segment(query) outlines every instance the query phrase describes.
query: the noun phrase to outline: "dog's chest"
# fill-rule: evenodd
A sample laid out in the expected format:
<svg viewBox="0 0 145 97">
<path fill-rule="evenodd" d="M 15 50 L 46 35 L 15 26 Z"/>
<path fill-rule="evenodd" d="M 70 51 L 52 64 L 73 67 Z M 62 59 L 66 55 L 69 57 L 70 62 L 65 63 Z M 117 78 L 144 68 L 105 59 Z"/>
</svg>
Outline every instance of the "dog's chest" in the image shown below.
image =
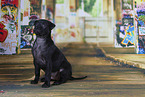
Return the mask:
<svg viewBox="0 0 145 97">
<path fill-rule="evenodd" d="M 45 57 L 47 56 L 45 56 L 46 52 L 45 47 L 46 49 L 46 46 L 44 42 L 45 41 L 37 40 L 36 41 L 33 46 L 33 50 L 32 48 L 33 52 L 33 56 L 35 60 L 35 62 L 40 63 L 41 63 L 41 65 L 47 64 L 46 63 Z"/>
</svg>

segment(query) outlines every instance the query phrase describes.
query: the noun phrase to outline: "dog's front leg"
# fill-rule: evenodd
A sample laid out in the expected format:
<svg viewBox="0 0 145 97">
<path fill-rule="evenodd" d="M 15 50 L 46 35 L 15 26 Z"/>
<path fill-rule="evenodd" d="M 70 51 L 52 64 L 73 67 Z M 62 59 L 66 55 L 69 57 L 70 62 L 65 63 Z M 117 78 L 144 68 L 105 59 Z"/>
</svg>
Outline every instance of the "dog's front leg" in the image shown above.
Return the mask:
<svg viewBox="0 0 145 97">
<path fill-rule="evenodd" d="M 47 62 L 47 66 L 45 70 L 45 83 L 41 86 L 44 88 L 46 88 L 50 87 L 51 74 L 52 66 L 51 62 Z"/>
<path fill-rule="evenodd" d="M 35 69 L 35 76 L 34 80 L 31 81 L 31 84 L 37 84 L 39 80 L 40 74 L 40 68 L 34 61 Z"/>
</svg>

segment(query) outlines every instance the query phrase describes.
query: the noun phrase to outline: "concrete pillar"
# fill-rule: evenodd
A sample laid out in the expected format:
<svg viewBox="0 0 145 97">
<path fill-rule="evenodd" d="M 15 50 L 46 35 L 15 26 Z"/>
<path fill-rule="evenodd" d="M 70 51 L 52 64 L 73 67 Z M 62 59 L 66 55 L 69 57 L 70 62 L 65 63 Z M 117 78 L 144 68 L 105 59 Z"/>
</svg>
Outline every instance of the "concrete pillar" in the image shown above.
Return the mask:
<svg viewBox="0 0 145 97">
<path fill-rule="evenodd" d="M 46 18 L 46 0 L 42 0 L 41 11 L 41 18 L 44 19 Z"/>
<path fill-rule="evenodd" d="M 18 34 L 17 41 L 17 46 L 18 50 L 17 48 L 17 54 L 18 54 L 22 53 L 20 51 L 21 37 L 21 0 L 19 0 L 18 3 L 18 27 L 17 36 Z"/>
</svg>

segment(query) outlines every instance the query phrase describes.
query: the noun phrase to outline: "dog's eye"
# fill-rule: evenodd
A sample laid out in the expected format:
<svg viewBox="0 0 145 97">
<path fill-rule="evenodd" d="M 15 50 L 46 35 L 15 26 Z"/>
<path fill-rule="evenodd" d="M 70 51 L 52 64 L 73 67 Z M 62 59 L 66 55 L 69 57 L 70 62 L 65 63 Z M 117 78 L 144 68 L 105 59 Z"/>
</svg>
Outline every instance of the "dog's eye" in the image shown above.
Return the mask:
<svg viewBox="0 0 145 97">
<path fill-rule="evenodd" d="M 35 29 L 38 29 L 40 27 L 36 26 L 35 25 Z"/>
</svg>

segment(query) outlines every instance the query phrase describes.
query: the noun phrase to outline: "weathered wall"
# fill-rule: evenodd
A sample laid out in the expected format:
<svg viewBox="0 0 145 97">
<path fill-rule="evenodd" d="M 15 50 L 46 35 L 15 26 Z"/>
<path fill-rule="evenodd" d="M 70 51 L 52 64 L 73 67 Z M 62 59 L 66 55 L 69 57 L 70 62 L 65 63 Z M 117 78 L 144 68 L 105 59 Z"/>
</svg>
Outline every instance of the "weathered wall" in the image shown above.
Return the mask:
<svg viewBox="0 0 145 97">
<path fill-rule="evenodd" d="M 18 31 L 17 33 L 18 29 L 18 7 L 19 5 L 18 0 L 10 1 L 4 0 L 0 0 L 0 54 L 16 54 L 16 49 L 18 41 Z"/>
</svg>

